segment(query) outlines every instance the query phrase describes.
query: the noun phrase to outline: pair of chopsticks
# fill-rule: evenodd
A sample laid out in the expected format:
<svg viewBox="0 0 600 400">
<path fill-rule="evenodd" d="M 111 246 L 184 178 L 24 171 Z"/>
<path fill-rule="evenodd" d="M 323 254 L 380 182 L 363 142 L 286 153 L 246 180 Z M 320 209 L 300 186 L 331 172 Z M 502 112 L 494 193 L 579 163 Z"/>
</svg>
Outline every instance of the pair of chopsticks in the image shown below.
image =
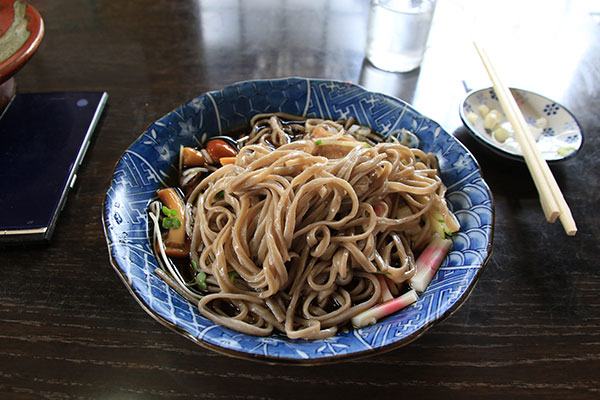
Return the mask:
<svg viewBox="0 0 600 400">
<path fill-rule="evenodd" d="M 553 223 L 559 217 L 567 235 L 576 235 L 577 228 L 569 207 L 546 161 L 542 157 L 530 132 L 526 121 L 509 89 L 500 80 L 485 50 L 474 41 L 475 47 L 491 79 L 496 94 L 508 120 L 512 126 L 517 140 L 522 150 L 524 158 L 540 197 L 540 202 L 547 221 Z"/>
</svg>

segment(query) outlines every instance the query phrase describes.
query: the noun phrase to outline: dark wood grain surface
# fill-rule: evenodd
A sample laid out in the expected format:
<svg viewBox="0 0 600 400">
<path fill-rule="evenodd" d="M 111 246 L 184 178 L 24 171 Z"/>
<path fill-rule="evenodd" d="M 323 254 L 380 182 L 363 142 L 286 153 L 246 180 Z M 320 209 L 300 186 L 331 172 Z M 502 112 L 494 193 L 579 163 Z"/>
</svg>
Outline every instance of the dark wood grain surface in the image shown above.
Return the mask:
<svg viewBox="0 0 600 400">
<path fill-rule="evenodd" d="M 47 31 L 38 52 L 16 76 L 18 92 L 94 90 L 109 92 L 109 101 L 52 240 L 48 246 L 13 247 L 0 251 L 0 398 L 255 398 L 382 398 L 591 399 L 600 397 L 600 216 L 600 24 L 585 2 L 506 2 L 445 1 L 438 4 L 427 55 L 421 69 L 407 74 L 390 74 L 375 69 L 363 60 L 368 1 L 182 1 L 40 0 L 31 2 L 43 16 Z M 496 220 L 493 254 L 470 298 L 455 314 L 406 347 L 369 358 L 318 367 L 273 366 L 231 358 L 203 349 L 156 322 L 139 307 L 110 265 L 101 220 L 102 203 L 117 159 L 148 125 L 177 106 L 206 91 L 242 80 L 294 76 L 347 80 L 405 99 L 463 141 L 474 153 L 495 196 Z M 567 237 L 559 224 L 545 223 L 534 186 L 524 164 L 499 158 L 474 142 L 459 122 L 458 105 L 464 95 L 463 80 L 472 88 L 490 85 L 469 41 L 474 31 L 484 39 L 507 84 L 543 93 L 569 107 L 584 128 L 586 142 L 577 157 L 551 167 L 580 227 L 576 237 Z"/>
</svg>

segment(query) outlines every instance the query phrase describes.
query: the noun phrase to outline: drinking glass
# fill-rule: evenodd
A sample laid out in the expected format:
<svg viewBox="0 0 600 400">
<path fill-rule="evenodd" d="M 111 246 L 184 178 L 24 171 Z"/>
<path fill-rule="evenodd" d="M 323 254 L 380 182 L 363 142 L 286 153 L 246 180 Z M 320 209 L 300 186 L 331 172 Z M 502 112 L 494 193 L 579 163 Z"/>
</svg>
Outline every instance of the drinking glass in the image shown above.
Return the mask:
<svg viewBox="0 0 600 400">
<path fill-rule="evenodd" d="M 374 66 L 385 71 L 398 72 L 406 72 L 416 69 L 422 62 L 427 43 L 436 4 L 436 0 L 371 0 L 368 25 L 366 49 L 366 57 Z"/>
</svg>

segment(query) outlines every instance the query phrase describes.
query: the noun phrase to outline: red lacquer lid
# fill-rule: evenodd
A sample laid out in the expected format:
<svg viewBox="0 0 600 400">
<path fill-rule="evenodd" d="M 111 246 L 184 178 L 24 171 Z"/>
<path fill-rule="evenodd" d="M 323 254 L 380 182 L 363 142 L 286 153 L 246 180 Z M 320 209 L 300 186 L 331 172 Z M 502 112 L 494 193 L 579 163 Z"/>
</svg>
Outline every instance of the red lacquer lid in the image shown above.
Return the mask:
<svg viewBox="0 0 600 400">
<path fill-rule="evenodd" d="M 44 23 L 38 11 L 30 5 L 26 5 L 25 18 L 27 22 L 27 29 L 30 33 L 25 43 L 6 59 L 0 62 L 0 84 L 12 77 L 30 58 L 36 51 L 42 39 L 44 32 Z M 10 27 L 13 22 L 15 16 L 14 7 L 15 0 L 0 0 L 0 38 L 4 35 Z"/>
</svg>

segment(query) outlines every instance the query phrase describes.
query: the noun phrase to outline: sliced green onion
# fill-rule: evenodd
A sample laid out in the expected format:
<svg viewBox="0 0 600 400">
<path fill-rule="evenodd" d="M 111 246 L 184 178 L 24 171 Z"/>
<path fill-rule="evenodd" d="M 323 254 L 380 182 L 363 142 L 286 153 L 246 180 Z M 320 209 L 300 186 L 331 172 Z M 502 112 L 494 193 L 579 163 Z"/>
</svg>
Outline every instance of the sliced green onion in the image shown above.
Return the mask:
<svg viewBox="0 0 600 400">
<path fill-rule="evenodd" d="M 181 221 L 179 218 L 175 217 L 169 217 L 167 218 L 163 218 L 162 223 L 162 227 L 165 229 L 175 228 L 179 228 L 181 225 Z"/>
<path fill-rule="evenodd" d="M 202 290 L 206 290 L 207 288 L 206 280 L 207 276 L 205 272 L 201 271 L 196 275 L 195 280 L 195 282 L 198 287 Z"/>
<path fill-rule="evenodd" d="M 230 271 L 228 274 L 230 281 L 233 283 L 238 276 L 239 278 L 239 274 L 235 271 Z"/>
<path fill-rule="evenodd" d="M 373 272 L 375 274 L 387 275 L 391 275 L 392 274 L 388 271 L 382 271 L 378 270 Z"/>
<path fill-rule="evenodd" d="M 321 145 L 334 145 L 344 147 L 352 147 L 352 148 L 357 146 L 364 145 L 365 142 L 362 142 L 354 140 L 317 140 L 314 144 Z"/>
<path fill-rule="evenodd" d="M 168 217 L 175 217 L 178 215 L 178 211 L 175 209 L 170 209 L 167 207 L 163 205 L 162 207 L 162 211 L 165 216 Z"/>
</svg>

